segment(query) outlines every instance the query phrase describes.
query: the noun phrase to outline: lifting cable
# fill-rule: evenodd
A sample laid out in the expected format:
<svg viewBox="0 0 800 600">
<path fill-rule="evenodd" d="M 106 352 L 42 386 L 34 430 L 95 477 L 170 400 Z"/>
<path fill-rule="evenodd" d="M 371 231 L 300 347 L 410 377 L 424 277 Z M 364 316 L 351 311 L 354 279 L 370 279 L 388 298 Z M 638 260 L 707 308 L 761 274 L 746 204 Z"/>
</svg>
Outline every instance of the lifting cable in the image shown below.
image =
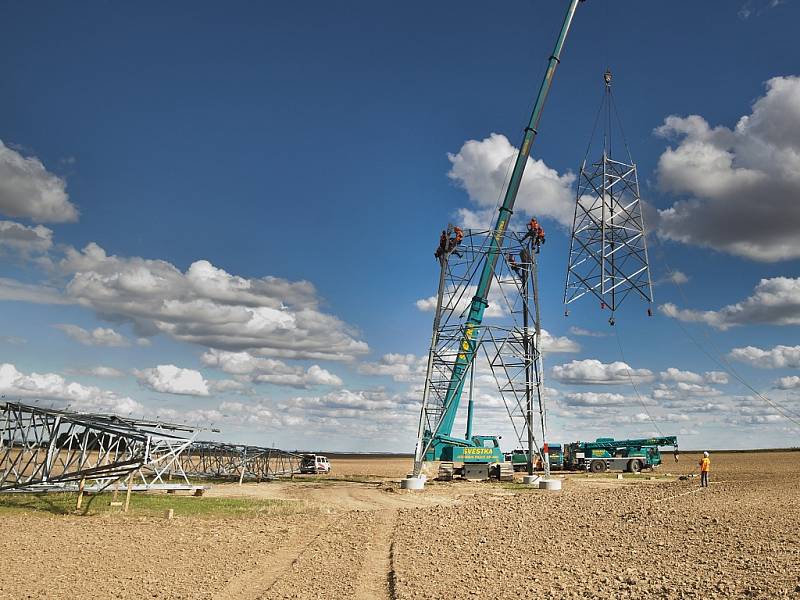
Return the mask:
<svg viewBox="0 0 800 600">
<path fill-rule="evenodd" d="M 623 351 L 621 340 L 618 333 L 618 328 L 614 327 L 614 331 L 621 358 L 626 370 L 631 385 L 645 413 L 661 437 L 664 437 L 664 434 L 651 414 L 638 390 Z"/>
<path fill-rule="evenodd" d="M 769 398 L 760 392 L 751 385 L 720 355 L 713 354 L 707 349 L 703 345 L 696 337 L 692 335 L 679 319 L 673 319 L 685 335 L 709 358 L 723 370 L 749 390 L 753 396 L 763 401 L 769 405 L 781 415 L 796 425 L 800 426 L 800 415 L 782 406 Z M 663 252 L 659 252 L 658 257 L 663 263 L 669 275 L 670 280 L 674 283 L 686 304 L 689 305 L 688 299 L 680 283 L 675 280 L 673 271 L 666 259 Z M 707 333 L 705 335 L 711 345 L 714 345 Z M 719 350 L 715 345 L 714 349 L 718 354 Z M 661 245 L 660 241 L 657 242 Z"/>
</svg>

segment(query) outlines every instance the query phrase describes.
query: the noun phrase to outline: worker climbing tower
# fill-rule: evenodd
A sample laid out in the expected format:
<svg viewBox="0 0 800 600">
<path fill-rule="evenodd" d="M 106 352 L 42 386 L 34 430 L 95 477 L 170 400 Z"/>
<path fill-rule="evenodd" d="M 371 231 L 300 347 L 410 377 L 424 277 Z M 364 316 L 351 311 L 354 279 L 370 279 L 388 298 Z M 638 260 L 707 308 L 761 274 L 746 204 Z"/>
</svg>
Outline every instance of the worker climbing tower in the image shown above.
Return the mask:
<svg viewBox="0 0 800 600">
<path fill-rule="evenodd" d="M 565 288 L 564 303 L 569 304 L 588 294 L 592 294 L 599 300 L 601 309 L 610 309 L 609 324 L 614 325 L 614 313 L 629 295 L 637 296 L 648 304 L 648 314 L 652 314 L 650 307 L 653 297 L 647 249 L 645 228 L 636 167 L 625 139 L 612 91 L 612 73 L 608 70 L 604 74 L 604 93 L 587 150 L 580 169 Z M 586 163 L 593 149 L 594 135 L 601 117 L 603 121 L 602 150 L 596 162 Z M 624 149 L 624 161 L 618 157 L 617 151 Z"/>
</svg>

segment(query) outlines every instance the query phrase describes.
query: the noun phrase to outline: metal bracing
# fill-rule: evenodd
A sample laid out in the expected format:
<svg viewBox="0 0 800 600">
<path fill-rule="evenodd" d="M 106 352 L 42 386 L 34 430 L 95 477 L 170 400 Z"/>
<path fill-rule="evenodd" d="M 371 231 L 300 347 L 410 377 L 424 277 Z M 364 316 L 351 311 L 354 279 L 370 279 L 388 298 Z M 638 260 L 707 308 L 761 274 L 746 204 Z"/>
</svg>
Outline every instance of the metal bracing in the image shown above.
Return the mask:
<svg viewBox="0 0 800 600">
<path fill-rule="evenodd" d="M 103 489 L 113 482 L 133 474 L 129 482 L 140 490 L 160 485 L 192 487 L 180 465 L 180 456 L 193 442 L 199 430 L 188 426 L 124 418 L 111 415 L 80 413 L 13 402 L 0 402 L 0 490 L 28 489 L 47 490 L 54 489 L 63 490 L 79 482 L 88 489 Z M 177 475 L 181 484 L 167 483 L 164 478 L 167 474 L 171 478 Z"/>
<path fill-rule="evenodd" d="M 453 366 L 462 350 L 466 315 L 493 237 L 498 242 L 502 253 L 493 272 L 493 285 L 484 321 L 471 335 L 484 360 L 475 360 L 461 376 L 471 391 L 474 370 L 484 368 L 497 384 L 496 390 L 503 402 L 520 447 L 539 455 L 540 449 L 533 434 L 533 416 L 536 412 L 544 425 L 544 403 L 542 395 L 542 367 L 539 349 L 538 298 L 530 295 L 535 286 L 535 255 L 526 234 L 506 231 L 500 234 L 490 230 L 466 230 L 461 244 L 451 253 L 440 260 L 441 271 L 433 333 L 429 354 L 418 435 L 416 470 L 434 437 L 440 433 L 450 434 L 444 421 L 448 412 L 448 389 L 452 384 Z"/>
<path fill-rule="evenodd" d="M 196 441 L 180 456 L 180 463 L 183 470 L 188 476 L 210 478 L 235 478 L 241 481 L 245 479 L 267 480 L 299 473 L 302 456 L 297 454 L 271 448 L 206 441 Z"/>
<path fill-rule="evenodd" d="M 613 115 L 618 120 L 611 90 L 611 72 L 604 74 L 606 92 L 599 113 L 604 115 L 604 128 L 602 154 L 598 160 L 588 164 L 585 157 L 580 169 L 564 297 L 564 303 L 568 304 L 588 294 L 595 296 L 600 302 L 602 308 L 609 308 L 613 313 L 629 295 L 638 296 L 649 304 L 653 301 L 645 228 L 636 167 L 628 151 L 627 162 L 612 158 L 611 148 Z"/>
</svg>

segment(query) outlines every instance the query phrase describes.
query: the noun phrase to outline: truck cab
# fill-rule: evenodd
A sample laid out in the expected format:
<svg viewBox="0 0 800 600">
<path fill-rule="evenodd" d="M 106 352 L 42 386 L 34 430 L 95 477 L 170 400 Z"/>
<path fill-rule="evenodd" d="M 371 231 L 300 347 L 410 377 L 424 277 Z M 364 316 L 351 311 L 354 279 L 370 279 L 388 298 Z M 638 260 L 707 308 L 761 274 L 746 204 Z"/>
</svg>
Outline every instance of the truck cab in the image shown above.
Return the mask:
<svg viewBox="0 0 800 600">
<path fill-rule="evenodd" d="M 300 473 L 305 474 L 327 474 L 331 472 L 331 466 L 327 457 L 323 455 L 313 454 L 305 454 L 301 460 L 300 469 Z"/>
</svg>

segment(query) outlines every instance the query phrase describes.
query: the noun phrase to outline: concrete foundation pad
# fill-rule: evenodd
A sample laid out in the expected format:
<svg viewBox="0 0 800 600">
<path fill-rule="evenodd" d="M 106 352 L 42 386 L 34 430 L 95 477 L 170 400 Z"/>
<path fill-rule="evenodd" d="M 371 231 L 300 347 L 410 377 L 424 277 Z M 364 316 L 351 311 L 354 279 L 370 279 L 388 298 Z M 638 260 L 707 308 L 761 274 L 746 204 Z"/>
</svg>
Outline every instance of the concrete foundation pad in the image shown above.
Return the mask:
<svg viewBox="0 0 800 600">
<path fill-rule="evenodd" d="M 539 479 L 539 489 L 551 491 L 556 491 L 561 490 L 562 486 L 562 481 L 559 479 Z"/>
<path fill-rule="evenodd" d="M 424 489 L 426 478 L 422 477 L 408 477 L 401 481 L 400 489 L 416 490 L 420 490 Z"/>
<path fill-rule="evenodd" d="M 523 484 L 528 485 L 533 485 L 538 486 L 541 477 L 537 475 L 524 475 L 523 478 Z"/>
</svg>

